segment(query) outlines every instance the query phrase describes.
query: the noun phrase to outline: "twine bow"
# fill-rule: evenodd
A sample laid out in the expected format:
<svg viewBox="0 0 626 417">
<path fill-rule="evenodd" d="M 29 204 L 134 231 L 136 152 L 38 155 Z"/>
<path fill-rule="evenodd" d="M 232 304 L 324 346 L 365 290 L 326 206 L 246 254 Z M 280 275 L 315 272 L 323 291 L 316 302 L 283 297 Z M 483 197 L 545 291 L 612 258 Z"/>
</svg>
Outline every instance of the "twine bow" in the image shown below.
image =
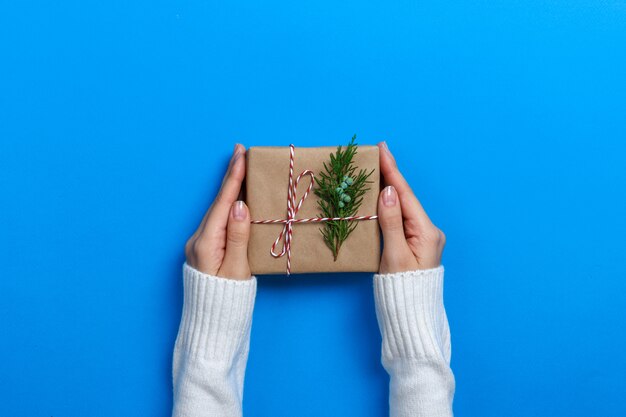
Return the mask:
<svg viewBox="0 0 626 417">
<path fill-rule="evenodd" d="M 378 215 L 366 216 L 328 217 L 319 217 L 296 219 L 296 215 L 315 184 L 315 176 L 313 172 L 309 170 L 304 170 L 298 175 L 294 182 L 294 171 L 295 145 L 289 144 L 290 152 L 289 175 L 287 206 L 287 219 L 261 220 L 254 220 L 250 222 L 253 224 L 284 224 L 283 228 L 270 248 L 271 255 L 275 258 L 280 258 L 287 254 L 287 264 L 286 271 L 287 275 L 291 275 L 291 245 L 293 234 L 293 223 L 318 223 L 330 221 L 374 220 L 378 218 Z M 310 182 L 305 192 L 296 205 L 296 192 L 301 179 L 306 176 L 310 176 Z M 276 254 L 276 246 L 283 240 L 282 250 Z"/>
</svg>

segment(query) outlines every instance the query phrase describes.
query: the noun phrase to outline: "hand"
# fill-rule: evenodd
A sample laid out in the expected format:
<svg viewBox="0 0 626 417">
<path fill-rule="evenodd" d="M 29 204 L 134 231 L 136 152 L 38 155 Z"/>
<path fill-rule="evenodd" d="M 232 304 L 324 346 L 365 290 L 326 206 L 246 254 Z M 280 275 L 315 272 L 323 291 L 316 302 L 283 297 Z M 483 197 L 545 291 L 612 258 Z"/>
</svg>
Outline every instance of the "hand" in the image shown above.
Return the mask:
<svg viewBox="0 0 626 417">
<path fill-rule="evenodd" d="M 250 218 L 248 209 L 243 201 L 237 200 L 241 189 L 241 185 L 245 175 L 245 149 L 242 145 L 237 144 L 231 159 L 220 190 L 215 200 L 205 215 L 199 227 L 187 242 L 185 246 L 185 253 L 188 265 L 204 273 L 225 278 L 238 279 L 247 279 L 251 277 L 247 254 L 247 250 L 250 228 Z"/>
<path fill-rule="evenodd" d="M 442 254 L 445 244 L 445 235 L 431 221 L 406 181 L 398 169 L 396 162 L 384 141 L 378 144 L 380 151 L 380 169 L 386 187 L 380 193 L 378 207 L 379 223 L 382 231 L 384 244 L 379 273 L 383 274 L 433 268 L 440 266 Z"/>
</svg>

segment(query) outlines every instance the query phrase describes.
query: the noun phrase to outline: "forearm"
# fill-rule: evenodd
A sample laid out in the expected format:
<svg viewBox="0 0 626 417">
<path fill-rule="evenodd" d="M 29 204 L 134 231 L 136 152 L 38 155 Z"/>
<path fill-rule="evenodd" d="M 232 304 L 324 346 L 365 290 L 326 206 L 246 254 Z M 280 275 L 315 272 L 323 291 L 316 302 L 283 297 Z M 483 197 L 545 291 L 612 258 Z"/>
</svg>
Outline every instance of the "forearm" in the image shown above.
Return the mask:
<svg viewBox="0 0 626 417">
<path fill-rule="evenodd" d="M 233 417 L 242 415 L 243 383 L 249 348 L 249 340 L 256 289 L 256 277 L 242 281 L 236 281 L 204 274 L 185 264 L 183 268 L 184 284 L 184 296 L 183 313 L 175 346 L 173 359 L 174 417 L 214 416 Z"/>
<path fill-rule="evenodd" d="M 374 284 L 377 317 L 383 339 L 382 350 L 382 362 L 390 377 L 390 416 L 395 417 L 427 417 L 452 416 L 452 403 L 455 386 L 455 381 L 450 366 L 450 333 L 443 303 L 443 266 L 433 269 L 393 274 L 375 275 Z"/>
</svg>

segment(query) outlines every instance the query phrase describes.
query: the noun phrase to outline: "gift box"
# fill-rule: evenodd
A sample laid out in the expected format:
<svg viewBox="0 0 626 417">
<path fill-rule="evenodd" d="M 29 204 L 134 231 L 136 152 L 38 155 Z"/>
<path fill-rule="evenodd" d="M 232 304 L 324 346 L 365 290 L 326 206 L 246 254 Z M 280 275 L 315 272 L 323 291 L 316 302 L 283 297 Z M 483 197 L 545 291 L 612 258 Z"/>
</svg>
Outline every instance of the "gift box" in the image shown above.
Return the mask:
<svg viewBox="0 0 626 417">
<path fill-rule="evenodd" d="M 380 188 L 379 151 L 377 146 L 358 146 L 352 160 L 355 179 L 344 176 L 345 180 L 323 177 L 331 163 L 331 154 L 338 152 L 336 147 L 315 147 L 311 148 L 287 146 L 283 147 L 252 147 L 247 151 L 246 202 L 249 208 L 252 221 L 248 253 L 252 274 L 285 274 L 323 272 L 378 272 L 380 257 L 380 234 L 376 213 Z M 318 203 L 319 197 L 316 192 L 331 181 L 337 181 L 337 197 L 330 196 L 335 205 L 349 205 L 351 188 L 358 185 L 357 172 L 368 171 L 366 190 L 352 202 L 360 201 L 360 206 L 349 219 L 360 218 L 356 220 L 336 220 L 345 216 L 334 217 L 334 222 L 348 222 L 355 228 L 342 243 L 336 257 L 324 238 L 322 232 L 326 226 L 323 212 Z M 315 176 L 314 185 L 310 188 L 311 176 Z M 289 190 L 296 191 L 291 197 Z"/>
</svg>

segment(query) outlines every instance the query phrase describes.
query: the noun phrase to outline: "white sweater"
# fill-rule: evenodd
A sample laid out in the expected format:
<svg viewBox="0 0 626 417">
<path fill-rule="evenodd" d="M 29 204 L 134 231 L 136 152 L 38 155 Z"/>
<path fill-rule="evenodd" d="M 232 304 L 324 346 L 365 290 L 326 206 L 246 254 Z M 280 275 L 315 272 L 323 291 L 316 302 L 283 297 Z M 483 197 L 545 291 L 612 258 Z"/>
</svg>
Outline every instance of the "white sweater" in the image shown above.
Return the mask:
<svg viewBox="0 0 626 417">
<path fill-rule="evenodd" d="M 250 331 L 257 284 L 255 276 L 245 281 L 232 280 L 204 274 L 185 264 L 183 268 L 184 284 L 184 300 L 182 317 L 173 355 L 174 417 L 231 417 L 242 416 L 242 402 L 244 375 L 249 351 Z M 374 291 L 377 317 L 382 336 L 382 364 L 390 376 L 390 392 L 389 401 L 391 417 L 435 417 L 452 416 L 452 403 L 455 386 L 454 377 L 449 366 L 451 350 L 449 327 L 443 303 L 443 266 L 435 269 L 374 276 Z"/>
</svg>

